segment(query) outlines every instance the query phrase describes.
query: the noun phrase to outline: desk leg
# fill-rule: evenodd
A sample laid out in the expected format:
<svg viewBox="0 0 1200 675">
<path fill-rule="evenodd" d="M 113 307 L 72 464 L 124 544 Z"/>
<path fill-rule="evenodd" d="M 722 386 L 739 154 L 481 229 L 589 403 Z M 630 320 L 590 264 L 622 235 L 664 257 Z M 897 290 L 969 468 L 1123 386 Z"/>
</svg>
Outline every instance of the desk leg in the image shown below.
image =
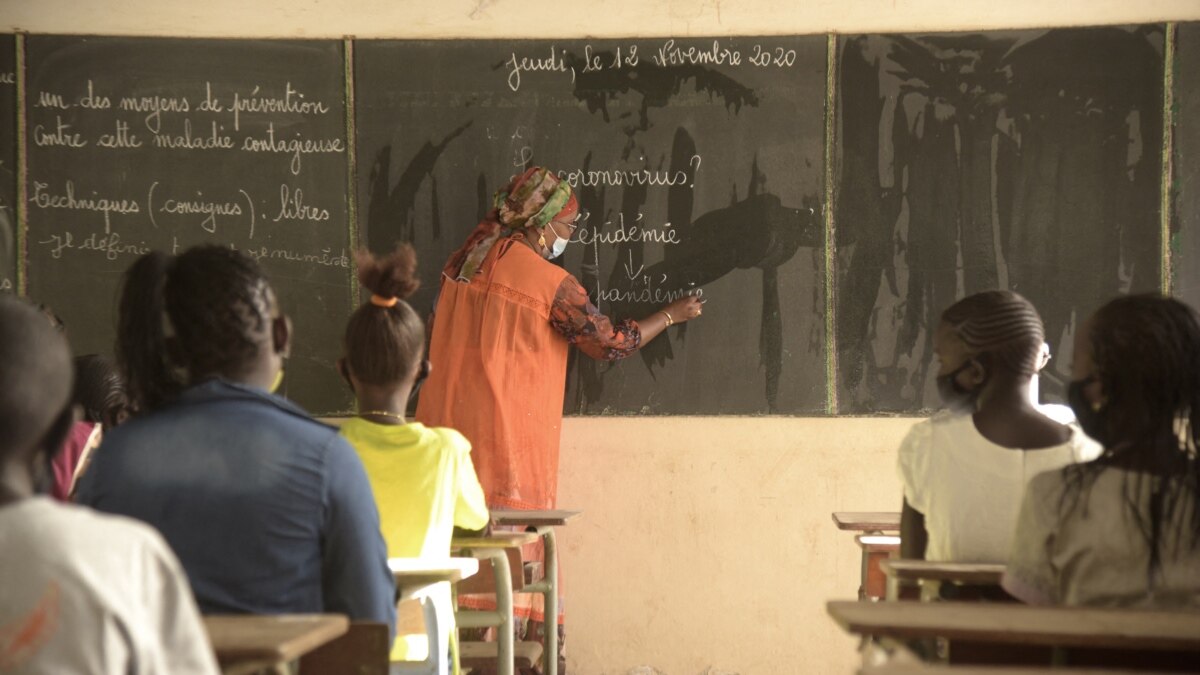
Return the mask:
<svg viewBox="0 0 1200 675">
<path fill-rule="evenodd" d="M 513 604 L 511 583 L 511 573 L 506 551 L 492 551 L 492 557 L 495 568 L 495 580 L 497 603 L 497 610 L 501 619 L 497 637 L 498 645 L 498 675 L 513 675 L 514 669 L 514 651 Z"/>
<path fill-rule="evenodd" d="M 544 675 L 557 675 L 558 671 L 558 567 L 555 532 L 552 527 L 538 528 L 544 542 L 544 556 L 546 567 L 546 579 L 548 583 L 543 610 L 544 616 L 544 662 L 543 671 Z"/>
</svg>

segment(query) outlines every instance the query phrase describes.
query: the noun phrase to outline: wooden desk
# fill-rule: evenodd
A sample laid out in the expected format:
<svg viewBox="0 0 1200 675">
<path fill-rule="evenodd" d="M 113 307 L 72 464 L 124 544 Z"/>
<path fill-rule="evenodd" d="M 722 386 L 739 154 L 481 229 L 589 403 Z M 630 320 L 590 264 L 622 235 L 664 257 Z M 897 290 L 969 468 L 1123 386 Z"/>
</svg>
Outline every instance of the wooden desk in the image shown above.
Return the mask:
<svg viewBox="0 0 1200 675">
<path fill-rule="evenodd" d="M 962 603 L 865 603 L 850 601 L 832 601 L 827 603 L 827 611 L 838 624 L 850 633 L 903 639 L 937 637 L 985 643 L 1057 647 L 1102 648 L 1107 650 L 1172 651 L 1196 652 L 1200 660 L 1200 612 L 1171 612 L 1127 609 L 1090 609 L 1059 607 L 1036 607 L 1014 604 Z"/>
<path fill-rule="evenodd" d="M 347 632 L 350 622 L 344 615 L 210 615 L 204 617 L 204 622 L 213 650 L 224 673 L 228 675 L 280 668 Z"/>
<path fill-rule="evenodd" d="M 426 586 L 441 582 L 457 582 L 475 575 L 479 570 L 479 559 L 464 557 L 455 557 L 437 560 L 420 558 L 389 558 L 388 563 L 398 587 L 403 588 Z"/>
<path fill-rule="evenodd" d="M 895 535 L 871 534 L 859 534 L 855 536 L 855 541 L 862 551 L 859 596 L 859 600 L 883 600 L 887 594 L 887 578 L 881 567 L 882 562 L 898 554 L 900 546 L 900 537 Z"/>
<path fill-rule="evenodd" d="M 514 526 L 564 526 L 571 520 L 581 515 L 582 511 L 566 510 L 506 510 L 492 509 L 491 514 L 492 522 L 497 525 Z"/>
<path fill-rule="evenodd" d="M 487 536 L 475 537 L 456 537 L 451 540 L 451 550 L 507 549 L 516 548 L 536 542 L 540 536 L 534 532 L 497 532 Z"/>
<path fill-rule="evenodd" d="M 898 532 L 900 525 L 900 512 L 832 512 L 832 518 L 839 530 L 844 530 L 864 532 Z"/>
<path fill-rule="evenodd" d="M 1004 565 L 994 564 L 955 563 L 905 559 L 888 559 L 881 562 L 881 570 L 887 577 L 887 596 L 889 600 L 897 599 L 899 587 L 902 581 L 921 585 L 921 601 L 929 601 L 939 599 L 942 585 L 947 584 L 962 586 L 987 586 L 998 587 L 1005 569 Z"/>
</svg>

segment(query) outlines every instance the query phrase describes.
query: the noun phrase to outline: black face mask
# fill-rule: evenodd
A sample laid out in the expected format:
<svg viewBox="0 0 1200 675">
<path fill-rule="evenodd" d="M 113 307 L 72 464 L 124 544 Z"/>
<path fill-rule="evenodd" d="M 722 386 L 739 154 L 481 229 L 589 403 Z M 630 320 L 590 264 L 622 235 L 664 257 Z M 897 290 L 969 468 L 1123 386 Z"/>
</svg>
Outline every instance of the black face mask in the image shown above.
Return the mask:
<svg viewBox="0 0 1200 675">
<path fill-rule="evenodd" d="M 957 382 L 957 376 L 971 365 L 973 360 L 969 359 L 951 373 L 937 376 L 937 386 L 939 395 L 945 407 L 952 410 L 972 410 L 979 390 L 965 390 Z"/>
<path fill-rule="evenodd" d="M 1073 380 L 1069 382 L 1067 394 L 1069 404 L 1072 409 L 1081 428 L 1089 436 L 1104 446 L 1108 446 L 1106 439 L 1106 420 L 1103 407 L 1095 408 L 1088 400 L 1083 391 L 1086 386 L 1096 380 L 1095 374 L 1081 380 Z"/>
</svg>

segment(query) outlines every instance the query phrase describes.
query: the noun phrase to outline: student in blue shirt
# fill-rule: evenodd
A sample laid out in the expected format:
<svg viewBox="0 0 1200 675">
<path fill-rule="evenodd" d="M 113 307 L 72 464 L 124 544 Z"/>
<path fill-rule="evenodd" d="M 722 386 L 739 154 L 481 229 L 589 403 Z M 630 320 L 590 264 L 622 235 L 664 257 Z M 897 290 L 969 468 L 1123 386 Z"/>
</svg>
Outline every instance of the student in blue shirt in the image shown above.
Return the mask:
<svg viewBox="0 0 1200 675">
<path fill-rule="evenodd" d="M 362 464 L 349 444 L 333 429 L 317 422 L 292 403 L 268 393 L 278 385 L 290 340 L 290 326 L 259 266 L 247 256 L 225 247 L 204 245 L 175 256 L 154 252 L 143 256 L 127 271 L 120 300 L 117 351 L 133 402 L 142 413 L 106 436 L 78 489 L 77 500 L 102 511 L 138 518 L 158 528 L 182 562 L 203 613 L 344 613 L 355 619 L 385 622 L 395 631 L 394 589 L 372 491 Z"/>
</svg>

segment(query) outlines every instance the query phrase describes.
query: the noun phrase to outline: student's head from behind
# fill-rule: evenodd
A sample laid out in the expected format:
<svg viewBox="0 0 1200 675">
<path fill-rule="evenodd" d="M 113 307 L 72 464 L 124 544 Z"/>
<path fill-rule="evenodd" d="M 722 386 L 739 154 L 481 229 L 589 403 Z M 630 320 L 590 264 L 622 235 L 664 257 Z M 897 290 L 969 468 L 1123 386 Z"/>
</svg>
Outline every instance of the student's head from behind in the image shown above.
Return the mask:
<svg viewBox="0 0 1200 675">
<path fill-rule="evenodd" d="M 132 412 L 126 391 L 124 380 L 116 366 L 108 359 L 95 353 L 74 358 L 75 380 L 73 402 L 82 408 L 83 420 L 102 425 L 106 430 L 122 424 Z"/>
<path fill-rule="evenodd" d="M 934 349 L 939 361 L 938 388 L 944 402 L 950 407 L 972 407 L 989 387 L 1028 383 L 1044 364 L 1044 327 L 1038 312 L 1026 298 L 1009 291 L 986 291 L 969 296 L 955 303 L 944 311 L 934 335 Z"/>
<path fill-rule="evenodd" d="M 1185 455 L 1180 452 L 1180 423 L 1187 423 L 1185 438 L 1194 439 L 1198 431 L 1196 420 L 1200 418 L 1200 320 L 1194 310 L 1176 299 L 1155 295 L 1135 295 L 1114 299 L 1101 308 L 1077 331 L 1069 398 L 1083 429 L 1106 447 L 1106 453 L 1129 454 L 1132 462 L 1152 461 L 1153 454 L 1168 463 Z"/>
<path fill-rule="evenodd" d="M 71 402 L 73 370 L 69 350 L 64 337 L 50 324 L 39 310 L 13 297 L 0 296 L 0 502 L 23 497 L 42 487 L 49 478 L 49 460 L 61 445 L 74 421 L 74 412 Z"/>
<path fill-rule="evenodd" d="M 371 295 L 370 300 L 362 304 L 350 318 L 344 336 L 344 356 L 338 363 L 339 369 L 357 395 L 361 397 L 363 388 L 392 389 L 413 384 L 423 366 L 425 332 L 423 322 L 412 307 L 404 300 L 420 287 L 416 274 L 416 256 L 411 244 L 402 244 L 389 255 L 380 258 L 361 250 L 356 256 L 359 282 Z"/>
<path fill-rule="evenodd" d="M 151 410 L 175 399 L 184 388 L 212 377 L 267 389 L 277 387 L 290 344 L 290 326 L 265 275 L 255 260 L 226 246 L 196 246 L 177 256 L 154 251 L 141 257 L 126 272 L 120 299 L 116 353 L 128 388 L 131 403 L 140 410 Z"/>
</svg>

